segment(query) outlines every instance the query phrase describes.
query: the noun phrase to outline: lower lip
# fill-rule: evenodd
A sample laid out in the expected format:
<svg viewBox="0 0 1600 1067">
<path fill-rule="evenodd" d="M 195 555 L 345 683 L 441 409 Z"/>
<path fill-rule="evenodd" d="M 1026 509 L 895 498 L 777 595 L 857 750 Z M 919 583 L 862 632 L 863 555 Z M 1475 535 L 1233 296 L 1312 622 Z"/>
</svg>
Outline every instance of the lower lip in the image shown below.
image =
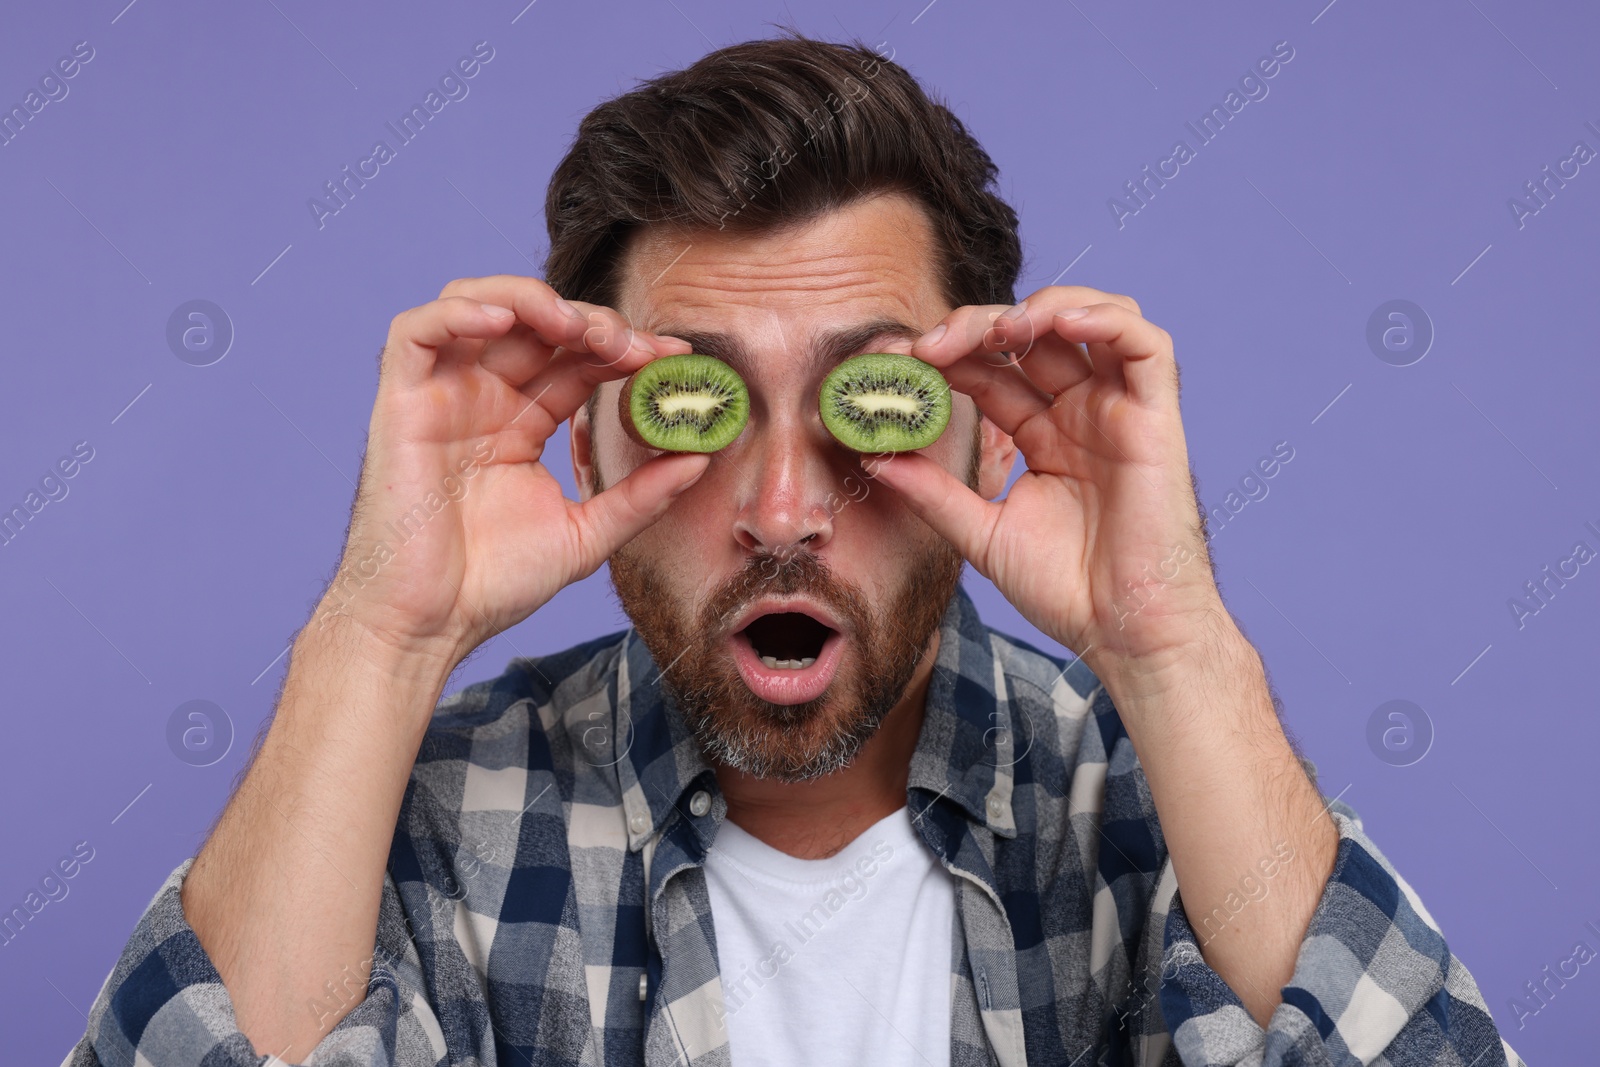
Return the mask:
<svg viewBox="0 0 1600 1067">
<path fill-rule="evenodd" d="M 756 653 L 749 639 L 739 632 L 730 638 L 735 661 L 746 684 L 755 695 L 771 703 L 783 705 L 800 704 L 820 697 L 832 682 L 842 653 L 844 638 L 839 632 L 833 632 L 827 637 L 812 666 L 799 669 L 776 669 L 767 667 Z"/>
</svg>

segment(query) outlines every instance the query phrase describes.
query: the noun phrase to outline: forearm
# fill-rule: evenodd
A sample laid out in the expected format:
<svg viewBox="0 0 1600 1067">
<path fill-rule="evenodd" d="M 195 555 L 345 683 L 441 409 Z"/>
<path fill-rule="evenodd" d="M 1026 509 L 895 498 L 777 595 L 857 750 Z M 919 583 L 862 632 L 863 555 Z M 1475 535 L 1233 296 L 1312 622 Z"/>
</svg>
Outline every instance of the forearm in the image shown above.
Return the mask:
<svg viewBox="0 0 1600 1067">
<path fill-rule="evenodd" d="M 252 765 L 186 877 L 181 896 L 185 915 L 227 986 L 240 1028 L 261 1053 L 303 1057 L 360 998 L 370 965 L 389 847 L 409 775 L 429 719 L 455 661 L 425 653 L 403 653 L 338 621 L 321 628 L 320 617 L 297 638 L 275 718 Z M 330 980 L 342 991 L 336 999 L 326 995 Z"/>
<path fill-rule="evenodd" d="M 1097 671 L 1119 712 L 1145 771 L 1186 912 L 1208 964 L 1228 983 L 1258 1022 L 1265 1026 L 1294 967 L 1300 943 L 1331 871 L 1337 848 L 1338 833 L 1278 722 L 1259 655 L 1220 608 L 1210 633 L 1188 650 L 1154 662 L 1102 664 Z"/>
</svg>

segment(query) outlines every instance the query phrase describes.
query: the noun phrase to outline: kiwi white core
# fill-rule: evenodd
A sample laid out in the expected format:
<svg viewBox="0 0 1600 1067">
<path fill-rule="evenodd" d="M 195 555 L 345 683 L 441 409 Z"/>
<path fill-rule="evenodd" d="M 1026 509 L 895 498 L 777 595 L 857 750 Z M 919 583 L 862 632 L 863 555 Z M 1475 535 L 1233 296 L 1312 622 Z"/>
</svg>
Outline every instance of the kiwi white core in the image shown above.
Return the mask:
<svg viewBox="0 0 1600 1067">
<path fill-rule="evenodd" d="M 862 393 L 848 397 L 847 402 L 868 415 L 875 415 L 885 412 L 897 412 L 909 416 L 916 416 L 923 410 L 923 404 L 914 397 L 897 393 Z"/>
<path fill-rule="evenodd" d="M 702 416 L 709 414 L 727 403 L 727 397 L 710 395 L 706 393 L 670 393 L 656 398 L 656 407 L 661 415 L 668 418 L 687 412 Z"/>
</svg>

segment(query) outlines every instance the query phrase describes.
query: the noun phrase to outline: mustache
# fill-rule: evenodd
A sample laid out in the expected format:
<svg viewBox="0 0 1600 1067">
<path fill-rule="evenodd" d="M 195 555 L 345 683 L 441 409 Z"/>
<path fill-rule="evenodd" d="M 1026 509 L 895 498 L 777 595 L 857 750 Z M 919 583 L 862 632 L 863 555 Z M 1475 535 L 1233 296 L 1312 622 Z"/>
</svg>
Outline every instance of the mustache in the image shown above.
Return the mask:
<svg viewBox="0 0 1600 1067">
<path fill-rule="evenodd" d="M 767 595 L 783 596 L 806 595 L 828 607 L 836 617 L 859 632 L 871 616 L 866 597 L 858 587 L 837 577 L 823 558 L 808 550 L 777 553 L 772 552 L 752 554 L 738 572 L 725 581 L 707 601 L 700 613 L 699 628 L 703 634 L 722 636 L 731 620 L 753 601 Z"/>
</svg>

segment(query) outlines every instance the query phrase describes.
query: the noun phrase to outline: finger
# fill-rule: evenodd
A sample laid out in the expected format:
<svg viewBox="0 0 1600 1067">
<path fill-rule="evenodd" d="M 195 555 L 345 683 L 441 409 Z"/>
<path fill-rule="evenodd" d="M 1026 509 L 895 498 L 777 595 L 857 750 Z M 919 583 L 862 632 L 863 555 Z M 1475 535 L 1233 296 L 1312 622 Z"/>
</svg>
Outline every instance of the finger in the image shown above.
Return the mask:
<svg viewBox="0 0 1600 1067">
<path fill-rule="evenodd" d="M 1047 286 L 1010 308 L 1002 305 L 973 305 L 956 309 L 912 346 L 914 355 L 940 367 L 947 366 L 974 353 L 982 353 L 986 363 L 1010 362 L 1020 366 L 1036 386 L 1053 396 L 1078 383 L 1094 371 L 1094 364 L 1081 346 L 1059 335 L 1052 328 L 1050 311 L 1109 302 L 1139 315 L 1138 303 L 1129 297 L 1084 286 Z"/>
<path fill-rule="evenodd" d="M 690 351 L 688 342 L 634 329 L 624 316 L 614 309 L 579 301 L 564 301 L 540 279 L 504 275 L 478 279 L 458 279 L 445 286 L 445 293 L 502 300 L 515 308 L 522 327 L 478 356 L 481 365 L 510 383 L 530 399 L 544 396 L 558 413 L 555 422 L 563 421 L 586 399 L 600 381 L 626 376 L 657 354 L 678 354 Z M 586 368 L 580 381 L 571 379 L 570 370 L 574 365 Z M 582 358 L 558 358 L 559 348 L 583 354 Z M 592 368 L 612 368 L 611 373 L 591 373 Z"/>
<path fill-rule="evenodd" d="M 583 576 L 591 573 L 619 548 L 660 517 L 675 497 L 700 477 L 709 464 L 710 456 L 705 454 L 668 454 L 648 460 L 620 481 L 583 503 L 569 503 L 579 536 L 579 554 Z"/>
<path fill-rule="evenodd" d="M 625 357 L 613 362 L 595 362 L 592 355 L 563 350 L 520 389 L 521 393 L 547 413 L 552 421 L 552 427 L 568 419 L 587 402 L 597 386 L 603 382 L 627 377 L 647 363 L 658 357 L 641 348 L 633 347 Z"/>
<path fill-rule="evenodd" d="M 1049 310 L 1067 310 L 1068 304 L 1036 304 L 1032 298 L 1010 308 L 992 306 L 972 307 L 964 318 L 952 317 L 951 328 L 961 331 L 960 339 L 952 340 L 949 332 L 939 337 L 926 351 L 922 340 L 912 347 L 915 355 L 933 362 L 955 359 L 951 366 L 1011 365 L 1018 369 L 1028 382 L 1048 396 L 1056 396 L 1095 373 L 1095 367 L 1084 347 L 1055 333 Z M 1108 367 L 1106 372 L 1120 382 L 1120 369 Z"/>
<path fill-rule="evenodd" d="M 994 322 L 1009 309 L 1003 305 L 968 305 L 952 311 L 937 325 L 913 344 L 911 355 L 942 369 L 975 352 L 997 353 L 1006 347 L 1007 335 L 994 330 Z M 1003 363 L 1011 360 L 997 359 L 995 363 Z"/>
<path fill-rule="evenodd" d="M 1100 303 L 1051 314 L 1050 329 L 1059 337 L 1088 345 L 1095 362 L 1097 374 L 1120 371 L 1128 393 L 1134 400 L 1147 403 L 1175 401 L 1177 396 L 1177 380 L 1172 338 L 1168 332 L 1125 307 L 1114 303 Z M 1109 361 L 1115 365 L 1101 366 Z"/>
<path fill-rule="evenodd" d="M 560 297 L 548 284 L 536 278 L 513 275 L 497 275 L 483 278 L 461 278 L 448 283 L 441 292 L 441 297 L 462 296 L 513 309 L 518 321 L 529 329 L 549 349 L 579 341 L 587 325 L 583 312 Z"/>
<path fill-rule="evenodd" d="M 987 501 L 931 458 L 912 452 L 894 454 L 878 464 L 872 478 L 887 484 L 901 496 L 912 511 L 937 533 L 948 541 L 981 572 L 994 525 L 1000 512 L 1000 505 Z"/>
<path fill-rule="evenodd" d="M 1007 348 L 1025 351 L 1042 332 L 1030 334 L 1013 330 L 1008 334 L 994 332 L 1000 318 L 1022 307 L 1060 309 L 1097 303 L 1115 303 L 1139 315 L 1140 307 L 1131 297 L 1083 286 L 1048 286 L 1032 294 L 1017 305 L 968 305 L 955 309 L 913 345 L 915 356 L 941 367 L 973 351 L 997 352 Z M 1030 322 L 1037 330 L 1044 320 L 1035 315 Z"/>
<path fill-rule="evenodd" d="M 1038 388 L 1015 366 L 1005 363 L 998 365 L 988 362 L 983 354 L 972 354 L 944 369 L 943 373 L 951 387 L 972 397 L 979 410 L 1009 435 L 1014 435 L 1023 423 L 1047 409 L 1052 398 Z"/>
<path fill-rule="evenodd" d="M 400 313 L 392 321 L 382 360 L 383 369 L 402 384 L 414 384 L 427 378 L 438 360 L 440 347 L 454 341 L 465 339 L 482 341 L 504 335 L 516 321 L 515 313 L 507 308 L 460 295 L 436 300 Z"/>
<path fill-rule="evenodd" d="M 1091 287 L 1074 285 L 1064 286 L 1053 285 L 1043 287 L 1027 297 L 1021 302 L 1036 305 L 1053 303 L 1057 306 L 1083 306 L 1099 303 L 1115 303 L 1139 315 L 1143 315 L 1140 306 L 1132 297 Z"/>
<path fill-rule="evenodd" d="M 1121 384 L 1135 400 L 1157 400 L 1177 390 L 1170 334 L 1143 317 L 1138 304 L 1130 297 L 1085 287 L 1050 286 L 1036 292 L 995 320 L 995 329 L 1014 341 L 1025 340 L 1034 343 L 1028 357 L 1018 362 L 1027 376 L 1039 386 L 1055 395 L 1085 379 L 1086 371 Z M 1071 323 L 1087 321 L 1099 324 L 1087 332 Z M 1082 365 L 1072 355 L 1080 352 Z M 1094 351 L 1086 351 L 1083 345 L 1093 345 Z"/>
<path fill-rule="evenodd" d="M 633 343 L 620 357 L 610 360 L 563 350 L 539 373 L 518 387 L 524 396 L 539 403 L 550 415 L 553 425 L 563 422 L 585 404 L 598 386 L 604 382 L 627 377 L 652 360 L 667 355 L 687 354 L 693 348 L 688 342 L 676 337 L 635 331 L 635 340 L 642 338 L 648 341 L 648 349 Z M 596 306 L 580 304 L 584 308 Z"/>
<path fill-rule="evenodd" d="M 484 278 L 455 280 L 445 287 L 446 294 L 467 296 L 514 309 L 519 321 L 551 350 L 558 346 L 592 354 L 600 364 L 618 363 L 627 358 L 634 349 L 641 348 L 653 354 L 662 350 L 649 332 L 636 330 L 617 310 L 580 301 L 566 301 L 541 279 L 512 275 L 500 275 Z"/>
<path fill-rule="evenodd" d="M 601 366 L 610 366 L 628 359 L 641 350 L 652 356 L 665 351 L 665 346 L 658 343 L 656 336 L 646 331 L 638 330 L 619 312 L 611 308 L 574 300 L 572 304 L 584 319 L 584 329 L 577 342 L 564 345 L 569 349 L 586 353 L 592 358 L 585 361 Z"/>
<path fill-rule="evenodd" d="M 512 327 L 504 335 L 483 346 L 454 346 L 440 352 L 436 363 L 451 359 L 458 364 L 474 363 L 516 388 L 522 386 L 547 364 L 558 347 L 567 340 L 577 344 L 586 326 L 583 313 L 560 299 L 550 287 L 538 279 L 507 275 L 482 278 L 462 278 L 451 281 L 441 291 L 441 301 L 452 298 L 476 300 L 513 309 Z"/>
<path fill-rule="evenodd" d="M 1018 355 L 1017 368 L 1035 386 L 1054 398 L 1098 374 L 1119 386 L 1123 385 L 1121 370 L 1114 360 L 1104 360 L 1098 366 L 1084 345 L 1067 339 L 1055 331 L 1054 316 L 1046 317 L 1033 308 L 1017 305 L 1023 311 L 1011 310 L 1016 317 L 997 319 L 996 330 L 1002 334 L 1015 333 L 1030 340 L 1030 344 Z M 1072 309 L 1059 309 L 1067 313 Z"/>
</svg>

